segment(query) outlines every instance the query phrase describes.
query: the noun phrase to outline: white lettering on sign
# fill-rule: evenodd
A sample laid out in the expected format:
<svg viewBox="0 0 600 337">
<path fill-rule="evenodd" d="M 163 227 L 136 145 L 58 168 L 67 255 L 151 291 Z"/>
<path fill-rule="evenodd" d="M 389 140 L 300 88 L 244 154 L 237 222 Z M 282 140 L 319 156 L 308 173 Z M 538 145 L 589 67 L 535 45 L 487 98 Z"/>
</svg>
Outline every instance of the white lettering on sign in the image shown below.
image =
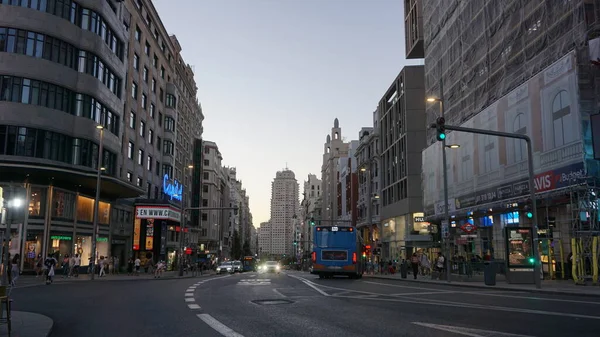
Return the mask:
<svg viewBox="0 0 600 337">
<path fill-rule="evenodd" d="M 168 219 L 176 221 L 179 221 L 181 216 L 180 212 L 175 211 L 168 208 L 150 207 L 136 207 L 136 218 L 145 219 Z"/>
</svg>

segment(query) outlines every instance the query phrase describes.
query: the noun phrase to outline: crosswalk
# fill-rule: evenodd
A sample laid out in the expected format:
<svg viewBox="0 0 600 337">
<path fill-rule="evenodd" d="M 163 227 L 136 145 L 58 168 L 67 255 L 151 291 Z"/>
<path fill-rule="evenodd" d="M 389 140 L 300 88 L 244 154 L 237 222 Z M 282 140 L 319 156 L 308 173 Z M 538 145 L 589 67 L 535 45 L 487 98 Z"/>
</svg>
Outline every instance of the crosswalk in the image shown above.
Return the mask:
<svg viewBox="0 0 600 337">
<path fill-rule="evenodd" d="M 251 286 L 270 285 L 271 283 L 271 279 L 268 279 L 257 278 L 253 279 L 242 279 L 236 284 L 238 285 L 247 286 Z"/>
</svg>

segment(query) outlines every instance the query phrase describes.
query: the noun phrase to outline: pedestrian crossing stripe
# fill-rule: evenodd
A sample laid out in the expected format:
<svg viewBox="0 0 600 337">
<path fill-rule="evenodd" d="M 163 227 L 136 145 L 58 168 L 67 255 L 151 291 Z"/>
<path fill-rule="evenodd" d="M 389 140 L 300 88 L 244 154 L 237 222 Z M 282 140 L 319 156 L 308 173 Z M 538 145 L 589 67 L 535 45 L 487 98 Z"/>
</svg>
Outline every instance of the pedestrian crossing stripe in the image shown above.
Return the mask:
<svg viewBox="0 0 600 337">
<path fill-rule="evenodd" d="M 252 285 L 250 286 L 259 285 L 269 285 L 271 284 L 270 279 L 243 279 L 238 282 L 238 285 Z"/>
</svg>

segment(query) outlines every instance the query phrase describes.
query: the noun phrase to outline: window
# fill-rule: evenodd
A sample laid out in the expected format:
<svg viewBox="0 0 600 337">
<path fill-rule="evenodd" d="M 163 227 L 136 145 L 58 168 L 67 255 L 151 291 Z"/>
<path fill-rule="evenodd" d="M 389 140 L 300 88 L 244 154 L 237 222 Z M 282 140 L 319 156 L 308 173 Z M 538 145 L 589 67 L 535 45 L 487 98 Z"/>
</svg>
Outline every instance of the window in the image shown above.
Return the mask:
<svg viewBox="0 0 600 337">
<path fill-rule="evenodd" d="M 210 154 L 210 148 L 209 147 L 205 147 L 204 149 L 204 153 L 206 154 Z"/>
<path fill-rule="evenodd" d="M 203 185 L 203 193 L 208 193 L 209 191 L 208 185 Z"/>
<path fill-rule="evenodd" d="M 149 56 L 150 54 L 150 45 L 148 41 L 146 41 L 144 49 L 145 54 Z"/>
<path fill-rule="evenodd" d="M 156 68 L 158 65 L 158 56 L 155 54 L 154 53 L 153 60 L 153 66 Z"/>
<path fill-rule="evenodd" d="M 172 166 L 167 164 L 164 164 L 162 165 L 163 175 L 166 174 L 170 176 L 173 176 L 173 168 Z"/>
<path fill-rule="evenodd" d="M 143 163 L 144 151 L 141 149 L 139 149 L 138 152 L 138 165 L 142 165 Z"/>
<path fill-rule="evenodd" d="M 163 116 L 161 112 L 159 112 L 158 125 L 161 126 L 162 126 Z"/>
<path fill-rule="evenodd" d="M 489 135 L 484 135 L 484 162 L 483 169 L 484 167 L 484 172 L 491 172 L 493 168 L 493 158 L 495 146 L 494 140 L 491 135 L 490 137 Z"/>
<path fill-rule="evenodd" d="M 133 159 L 134 148 L 135 146 L 133 142 L 129 141 L 128 146 L 128 159 Z"/>
<path fill-rule="evenodd" d="M 137 186 L 141 187 L 143 183 L 143 181 L 141 177 L 137 177 L 137 183 L 136 181 Z"/>
<path fill-rule="evenodd" d="M 160 170 L 161 166 L 159 161 L 156 161 L 155 166 L 156 177 L 157 176 L 161 175 L 160 174 Z"/>
<path fill-rule="evenodd" d="M 164 140 L 163 145 L 163 153 L 169 155 L 174 155 L 175 153 L 174 143 L 168 140 Z"/>
<path fill-rule="evenodd" d="M 136 114 L 132 111 L 129 116 L 129 125 L 131 129 L 135 129 L 136 125 Z"/>
<path fill-rule="evenodd" d="M 147 169 L 148 171 L 152 171 L 152 163 L 153 161 L 151 156 L 148 156 L 147 159 Z"/>
<path fill-rule="evenodd" d="M 570 107 L 571 104 L 569 95 L 567 91 L 561 90 L 554 98 L 552 105 L 552 115 L 554 139 L 554 147 L 557 148 L 571 142 L 576 139 L 577 135 L 576 135 L 568 130 L 572 130 L 572 121 Z"/>
<path fill-rule="evenodd" d="M 143 138 L 145 136 L 145 132 L 146 128 L 145 127 L 146 125 L 144 121 L 140 121 L 139 135 Z"/>
<path fill-rule="evenodd" d="M 134 35 L 136 41 L 141 42 L 142 33 L 140 27 L 136 25 L 135 33 L 135 37 Z"/>
<path fill-rule="evenodd" d="M 169 107 L 175 109 L 176 107 L 176 99 L 174 95 L 168 94 L 166 96 L 166 103 L 167 107 Z"/>
<path fill-rule="evenodd" d="M 151 129 L 149 129 L 148 132 L 148 142 L 149 144 L 153 144 L 154 142 L 153 138 L 154 138 L 153 130 Z"/>
<path fill-rule="evenodd" d="M 154 103 L 150 103 L 150 113 L 149 113 L 151 118 L 154 118 L 155 116 L 155 105 Z"/>
<path fill-rule="evenodd" d="M 151 198 L 152 184 L 149 182 L 147 182 L 147 198 L 149 199 Z"/>
<path fill-rule="evenodd" d="M 151 91 L 154 93 L 156 93 L 156 79 L 154 78 L 152 78 L 151 85 Z"/>
<path fill-rule="evenodd" d="M 133 63 L 133 67 L 135 70 L 139 70 L 139 57 L 136 52 L 135 54 L 134 52 Z"/>
<path fill-rule="evenodd" d="M 127 180 L 128 182 L 132 182 L 132 172 L 129 172 L 128 170 L 127 175 Z"/>
<path fill-rule="evenodd" d="M 205 180 L 209 180 L 209 172 L 204 172 L 203 175 L 203 179 Z"/>
<path fill-rule="evenodd" d="M 161 66 L 160 73 L 161 78 L 164 79 L 165 77 L 165 70 L 164 66 Z"/>
<path fill-rule="evenodd" d="M 147 97 L 145 93 L 142 93 L 142 97 L 141 104 L 143 109 L 146 109 L 147 107 Z"/>
<path fill-rule="evenodd" d="M 157 150 L 159 150 L 160 152 L 161 148 L 162 141 L 161 137 L 157 136 L 157 140 L 156 144 Z"/>
<path fill-rule="evenodd" d="M 131 93 L 131 97 L 135 100 L 137 100 L 138 96 L 138 87 L 136 83 L 134 82 L 132 82 Z"/>
<path fill-rule="evenodd" d="M 143 78 L 144 82 L 148 82 L 148 69 L 145 65 L 143 68 Z"/>
<path fill-rule="evenodd" d="M 205 159 L 203 163 L 205 167 L 206 166 L 209 166 L 210 164 L 209 160 Z"/>
<path fill-rule="evenodd" d="M 175 132 L 175 121 L 174 119 L 169 117 L 165 117 L 165 124 L 164 129 L 167 131 Z"/>
<path fill-rule="evenodd" d="M 164 100 L 164 92 L 162 88 L 160 88 L 159 91 L 159 98 L 160 102 L 163 102 Z"/>
<path fill-rule="evenodd" d="M 518 163 L 524 160 L 527 152 L 526 146 L 526 142 L 520 139 L 512 139 L 513 145 L 514 153 L 513 157 L 514 163 Z M 513 132 L 518 134 L 525 135 L 527 131 L 525 116 L 523 113 L 518 113 L 513 122 Z"/>
</svg>

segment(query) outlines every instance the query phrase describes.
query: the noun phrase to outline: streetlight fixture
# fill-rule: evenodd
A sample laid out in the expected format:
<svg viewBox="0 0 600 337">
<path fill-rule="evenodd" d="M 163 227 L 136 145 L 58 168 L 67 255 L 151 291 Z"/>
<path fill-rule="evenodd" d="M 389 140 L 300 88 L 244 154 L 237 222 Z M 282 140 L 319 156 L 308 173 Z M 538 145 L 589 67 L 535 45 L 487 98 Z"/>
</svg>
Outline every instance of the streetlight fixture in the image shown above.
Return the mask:
<svg viewBox="0 0 600 337">
<path fill-rule="evenodd" d="M 99 227 L 98 224 L 99 202 L 100 195 L 101 179 L 101 173 L 107 168 L 102 167 L 103 161 L 103 147 L 104 127 L 101 125 L 97 125 L 96 128 L 100 131 L 100 135 L 98 155 L 97 171 L 96 182 L 96 191 L 94 203 L 93 222 L 92 245 L 91 262 L 90 260 L 91 272 L 91 280 L 95 280 L 95 268 L 97 245 Z"/>
<path fill-rule="evenodd" d="M 8 201 L 6 205 L 7 205 L 7 209 L 8 215 L 6 220 L 7 224 L 6 223 L 7 229 L 6 246 L 4 254 L 5 258 L 6 259 L 4 263 L 5 267 L 5 271 L 11 266 L 10 257 L 9 244 L 12 240 L 12 234 L 13 210 L 21 208 L 24 204 L 24 200 L 19 198 L 15 198 Z M 7 286 L 10 282 L 7 272 L 3 272 L 2 283 Z M 12 185 L 10 188 L 11 192 L 14 191 Z"/>
<path fill-rule="evenodd" d="M 442 139 L 442 167 L 443 173 L 444 195 L 444 218 L 442 221 L 442 236 L 449 235 L 450 221 L 448 199 L 448 181 L 446 148 L 451 148 L 446 143 L 446 138 Z M 445 255 L 444 259 L 445 265 L 445 271 L 446 281 L 450 283 L 450 260 L 449 262 L 450 252 L 449 237 L 443 237 Z M 440 98 L 432 97 L 426 98 L 427 102 L 438 102 L 440 107 L 440 117 L 445 118 L 443 91 L 443 82 L 440 80 Z"/>
<path fill-rule="evenodd" d="M 458 144 L 453 144 L 449 145 L 446 145 L 446 148 L 452 149 L 456 149 L 460 148 L 460 145 Z"/>
</svg>

